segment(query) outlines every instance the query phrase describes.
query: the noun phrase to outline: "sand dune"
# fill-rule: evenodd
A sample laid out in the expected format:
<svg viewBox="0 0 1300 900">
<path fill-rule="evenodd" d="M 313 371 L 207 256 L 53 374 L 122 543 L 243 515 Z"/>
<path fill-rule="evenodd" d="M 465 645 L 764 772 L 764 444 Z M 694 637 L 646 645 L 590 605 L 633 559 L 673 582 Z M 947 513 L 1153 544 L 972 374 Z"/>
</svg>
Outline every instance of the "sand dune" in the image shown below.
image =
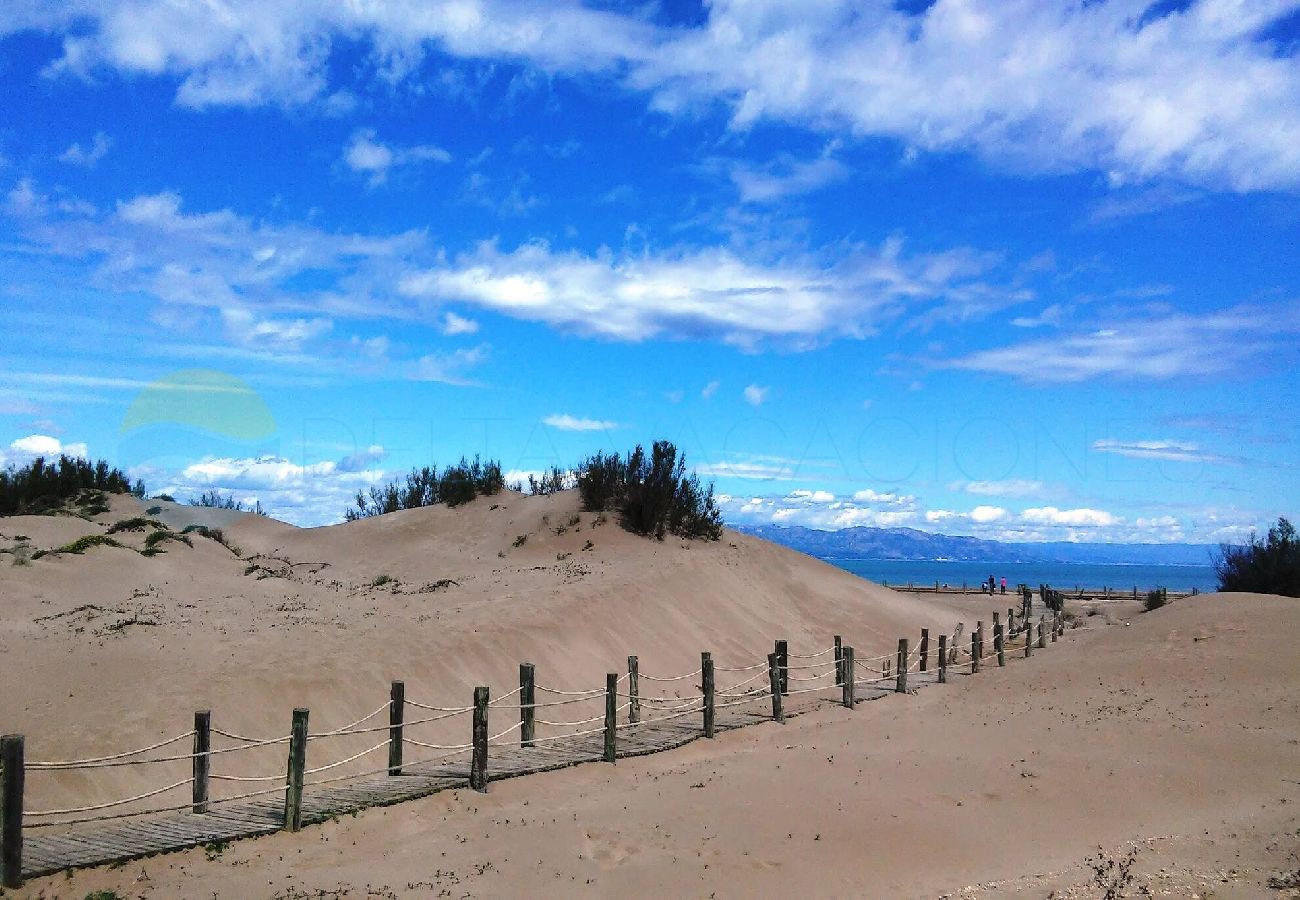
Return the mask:
<svg viewBox="0 0 1300 900">
<path fill-rule="evenodd" d="M 579 510 L 576 492 L 533 498 L 508 492 L 455 509 L 433 506 L 325 528 L 299 529 L 268 518 L 164 503 L 156 517 L 177 530 L 192 522 L 221 528 L 239 556 L 214 541 L 191 535 L 193 547 L 169 541 L 166 553 L 149 559 L 129 550 L 97 546 L 80 555 L 46 556 L 24 567 L 0 566 L 0 652 L 16 686 L 0 694 L 0 721 L 6 731 L 26 733 L 31 759 L 82 757 L 143 745 L 188 730 L 194 709 L 211 708 L 214 726 L 253 736 L 283 734 L 294 706 L 310 707 L 315 728 L 342 726 L 386 702 L 390 680 L 405 680 L 408 697 L 435 704 L 468 704 L 474 685 L 487 684 L 498 694 L 517 687 L 519 662 L 534 662 L 540 683 L 567 689 L 601 687 L 607 671 L 623 671 L 628 654 L 638 654 L 643 672 L 678 673 L 697 668 L 700 650 L 711 650 L 721 665 L 759 662 L 779 636 L 796 648 L 821 649 L 839 632 L 863 654 L 889 652 L 900 635 L 914 635 L 921 626 L 950 628 L 958 616 L 945 607 L 903 597 L 800 554 L 730 531 L 718 542 L 651 541 Z M 156 785 L 160 773 L 121 768 L 97 771 L 94 778 L 66 774 L 32 779 L 31 804 L 105 801 Z M 93 523 L 69 518 L 21 517 L 0 520 L 0 536 L 26 535 L 35 547 L 54 547 L 152 507 L 155 503 L 116 497 L 113 511 Z M 271 751 L 246 763 L 258 772 L 282 769 L 284 762 Z M 145 532 L 121 532 L 113 537 L 138 548 Z"/>
</svg>

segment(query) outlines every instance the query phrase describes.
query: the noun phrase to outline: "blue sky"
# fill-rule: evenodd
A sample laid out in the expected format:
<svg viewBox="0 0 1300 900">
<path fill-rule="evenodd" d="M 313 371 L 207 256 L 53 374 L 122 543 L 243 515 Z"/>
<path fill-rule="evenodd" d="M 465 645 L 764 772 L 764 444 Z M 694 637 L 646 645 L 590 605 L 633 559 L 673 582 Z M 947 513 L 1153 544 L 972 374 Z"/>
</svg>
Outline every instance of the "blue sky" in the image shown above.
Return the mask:
<svg viewBox="0 0 1300 900">
<path fill-rule="evenodd" d="M 352 493 L 413 466 L 482 452 L 520 473 L 667 436 L 717 485 L 729 520 L 822 526 L 895 525 L 1013 540 L 1230 540 L 1297 509 L 1297 343 L 1300 321 L 1300 3 L 1269 0 L 1049 3 L 1040 0 L 611 2 L 151 3 L 102 0 L 50 5 L 22 0 L 0 10 L 0 455 L 10 464 L 62 448 L 108 458 L 181 497 L 216 486 L 302 525 L 338 521 Z"/>
</svg>

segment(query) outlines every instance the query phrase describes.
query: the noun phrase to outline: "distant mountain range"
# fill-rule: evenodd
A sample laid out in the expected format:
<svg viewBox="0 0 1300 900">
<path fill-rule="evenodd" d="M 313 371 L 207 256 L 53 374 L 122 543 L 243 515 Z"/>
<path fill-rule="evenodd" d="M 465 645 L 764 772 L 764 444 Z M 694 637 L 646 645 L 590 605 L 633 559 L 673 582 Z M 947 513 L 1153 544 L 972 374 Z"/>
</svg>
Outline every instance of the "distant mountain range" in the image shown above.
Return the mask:
<svg viewBox="0 0 1300 900">
<path fill-rule="evenodd" d="M 905 528 L 852 527 L 835 531 L 827 531 L 798 526 L 762 525 L 754 526 L 736 525 L 738 530 L 819 558 L 830 559 L 933 560 L 943 559 L 982 562 L 1061 563 L 1152 565 L 1209 565 L 1218 546 L 1206 544 L 1126 544 L 1057 542 L 1027 543 L 1000 542 L 964 536 L 952 536 Z"/>
</svg>

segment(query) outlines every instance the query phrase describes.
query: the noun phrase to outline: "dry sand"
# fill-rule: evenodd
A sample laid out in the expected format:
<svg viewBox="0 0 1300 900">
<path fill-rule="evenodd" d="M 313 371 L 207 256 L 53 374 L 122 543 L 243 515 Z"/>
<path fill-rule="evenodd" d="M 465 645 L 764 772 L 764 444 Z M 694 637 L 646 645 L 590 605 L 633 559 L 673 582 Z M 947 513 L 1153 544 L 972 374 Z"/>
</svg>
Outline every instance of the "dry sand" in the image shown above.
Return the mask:
<svg viewBox="0 0 1300 900">
<path fill-rule="evenodd" d="M 835 707 L 722 735 L 669 753 L 494 783 L 488 795 L 456 791 L 286 834 L 31 882 L 19 896 L 76 897 L 103 887 L 124 897 L 615 896 L 1104 896 L 1088 858 L 1120 860 L 1137 851 L 1126 896 L 1278 896 L 1266 879 L 1300 869 L 1300 652 L 1300 602 L 1278 598 L 1209 594 L 1109 625 L 1098 615 L 1032 660 L 848 711 Z M 512 688 L 517 661 L 531 658 L 554 685 L 589 687 L 631 651 L 656 672 L 687 671 L 706 647 L 722 660 L 743 662 L 784 633 L 801 649 L 821 648 L 836 631 L 869 653 L 886 652 L 900 635 L 988 616 L 978 595 L 964 606 L 907 599 L 786 550 L 730 533 L 715 545 L 654 544 L 589 520 L 555 535 L 577 509 L 565 495 L 405 513 L 353 525 L 303 531 L 262 519 L 239 522 L 227 531 L 242 549 L 330 567 L 285 578 L 242 574 L 248 564 L 208 541 L 150 560 L 113 548 L 3 569 L 0 579 L 3 728 L 28 733 L 30 758 L 112 751 L 188 728 L 189 709 L 211 705 L 215 722 L 260 734 L 284 732 L 289 707 L 308 704 L 325 725 L 345 723 L 383 702 L 388 678 L 405 677 L 410 694 L 463 702 L 474 682 Z M 46 784 L 40 801 L 109 799 L 143 783 L 122 769 L 113 778 Z M 88 525 L 65 520 L 0 519 L 0 535 L 26 534 L 40 547 Z M 367 587 L 379 573 L 398 578 L 398 591 Z M 441 577 L 459 583 L 427 594 L 419 586 Z M 102 608 L 37 622 L 90 602 Z"/>
</svg>

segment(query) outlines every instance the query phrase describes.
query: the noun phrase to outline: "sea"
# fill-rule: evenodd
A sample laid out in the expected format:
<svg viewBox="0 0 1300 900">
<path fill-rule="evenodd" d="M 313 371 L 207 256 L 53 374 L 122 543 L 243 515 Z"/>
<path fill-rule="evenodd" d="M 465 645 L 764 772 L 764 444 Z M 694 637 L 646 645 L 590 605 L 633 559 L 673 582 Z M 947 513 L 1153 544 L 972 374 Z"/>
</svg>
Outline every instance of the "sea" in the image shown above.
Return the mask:
<svg viewBox="0 0 1300 900">
<path fill-rule="evenodd" d="M 909 584 L 933 586 L 936 581 L 951 587 L 959 587 L 965 584 L 974 590 L 991 575 L 1000 583 L 1005 576 L 1010 591 L 1019 583 L 1031 585 L 1047 584 L 1059 590 L 1109 588 L 1131 592 L 1135 586 L 1140 593 L 1160 586 L 1172 591 L 1214 591 L 1218 584 L 1213 566 L 1183 565 L 1135 565 L 1060 563 L 997 563 L 939 560 L 826 559 L 825 561 L 869 580 L 893 587 L 905 586 Z"/>
</svg>

